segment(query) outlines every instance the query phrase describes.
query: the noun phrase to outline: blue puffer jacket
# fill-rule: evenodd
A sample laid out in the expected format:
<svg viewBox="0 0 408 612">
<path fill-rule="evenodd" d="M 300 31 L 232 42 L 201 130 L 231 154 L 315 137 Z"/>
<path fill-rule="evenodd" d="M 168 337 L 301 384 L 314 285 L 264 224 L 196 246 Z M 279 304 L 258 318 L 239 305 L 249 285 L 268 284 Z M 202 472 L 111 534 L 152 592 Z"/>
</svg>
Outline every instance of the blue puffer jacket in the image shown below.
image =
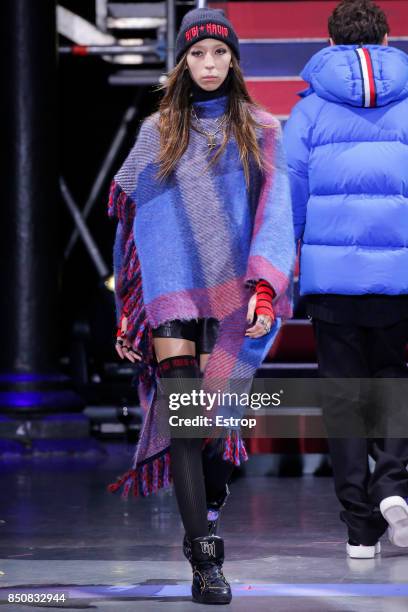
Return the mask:
<svg viewBox="0 0 408 612">
<path fill-rule="evenodd" d="M 395 48 L 370 44 L 362 48 L 348 45 L 328 47 L 313 56 L 301 75 L 310 86 L 294 109 L 287 123 L 284 136 L 290 176 L 296 237 L 302 240 L 300 294 L 325 293 L 357 295 L 370 293 L 395 295 L 408 293 L 408 55 Z"/>
</svg>

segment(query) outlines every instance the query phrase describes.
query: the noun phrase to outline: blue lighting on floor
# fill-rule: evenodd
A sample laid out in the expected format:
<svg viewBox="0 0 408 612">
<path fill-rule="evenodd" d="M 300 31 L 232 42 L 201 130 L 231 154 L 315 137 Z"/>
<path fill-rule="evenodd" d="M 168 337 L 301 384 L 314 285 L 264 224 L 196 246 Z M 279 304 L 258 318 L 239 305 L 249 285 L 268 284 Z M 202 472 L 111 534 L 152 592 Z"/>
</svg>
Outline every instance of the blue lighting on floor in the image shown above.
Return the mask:
<svg viewBox="0 0 408 612">
<path fill-rule="evenodd" d="M 266 583 L 249 585 L 243 584 L 231 585 L 233 596 L 237 598 L 248 597 L 309 597 L 313 598 L 350 597 L 379 597 L 383 598 L 398 597 L 408 597 L 408 583 L 386 584 L 379 584 L 369 583 L 365 584 L 345 583 L 338 584 L 322 583 L 290 584 L 291 583 L 275 584 Z M 70 598 L 80 599 L 107 598 L 111 599 L 115 597 L 134 599 L 143 598 L 191 598 L 191 585 L 187 583 L 166 585 L 160 584 L 108 586 L 89 586 L 83 585 L 58 587 L 57 585 L 47 586 L 42 585 L 37 588 L 0 588 L 0 601 L 5 600 L 9 593 L 34 593 L 38 592 L 57 593 L 63 592 Z"/>
<path fill-rule="evenodd" d="M 4 373 L 0 374 L 0 383 L 16 383 L 39 382 L 64 382 L 68 380 L 67 376 L 60 374 L 49 374 L 27 373 L 12 373 Z"/>
<path fill-rule="evenodd" d="M 26 407 L 34 405 L 41 405 L 47 402 L 47 394 L 44 392 L 0 392 L 0 401 L 3 405 L 19 407 Z"/>
</svg>

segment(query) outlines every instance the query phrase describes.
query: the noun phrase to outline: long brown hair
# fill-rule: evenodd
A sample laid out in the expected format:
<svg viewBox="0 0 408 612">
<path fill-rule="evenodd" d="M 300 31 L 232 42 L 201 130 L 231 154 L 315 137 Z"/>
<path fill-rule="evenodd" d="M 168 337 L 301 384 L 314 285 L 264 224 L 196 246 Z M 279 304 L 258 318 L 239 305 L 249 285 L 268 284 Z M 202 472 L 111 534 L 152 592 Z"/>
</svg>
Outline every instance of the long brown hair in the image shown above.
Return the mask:
<svg viewBox="0 0 408 612">
<path fill-rule="evenodd" d="M 188 147 L 191 116 L 191 79 L 187 66 L 187 53 L 169 74 L 167 81 L 158 88 L 165 91 L 159 106 L 160 153 L 158 159 L 159 166 L 158 179 L 164 179 L 169 176 Z M 255 128 L 272 126 L 265 126 L 257 122 L 250 111 L 250 106 L 261 108 L 251 97 L 247 89 L 241 69 L 235 56 L 232 52 L 232 68 L 230 68 L 230 87 L 229 102 L 227 108 L 227 126 L 221 146 L 208 164 L 213 165 L 222 154 L 231 135 L 235 137 L 239 151 L 240 159 L 243 165 L 247 187 L 249 186 L 249 164 L 251 155 L 259 169 L 264 169 L 267 163 L 262 157 L 256 135 Z"/>
</svg>

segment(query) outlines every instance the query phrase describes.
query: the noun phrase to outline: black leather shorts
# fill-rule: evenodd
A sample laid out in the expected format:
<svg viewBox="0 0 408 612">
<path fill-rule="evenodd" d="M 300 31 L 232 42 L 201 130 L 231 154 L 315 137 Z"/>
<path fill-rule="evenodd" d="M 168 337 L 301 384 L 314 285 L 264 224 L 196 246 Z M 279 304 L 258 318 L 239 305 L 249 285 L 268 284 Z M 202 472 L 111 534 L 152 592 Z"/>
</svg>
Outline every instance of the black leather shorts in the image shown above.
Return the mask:
<svg viewBox="0 0 408 612">
<path fill-rule="evenodd" d="M 217 339 L 219 324 L 218 320 L 213 318 L 203 318 L 185 321 L 176 319 L 176 320 L 169 321 L 152 330 L 153 337 L 160 338 L 179 338 L 192 341 L 196 343 L 196 350 L 197 354 L 211 353 L 213 349 Z"/>
</svg>

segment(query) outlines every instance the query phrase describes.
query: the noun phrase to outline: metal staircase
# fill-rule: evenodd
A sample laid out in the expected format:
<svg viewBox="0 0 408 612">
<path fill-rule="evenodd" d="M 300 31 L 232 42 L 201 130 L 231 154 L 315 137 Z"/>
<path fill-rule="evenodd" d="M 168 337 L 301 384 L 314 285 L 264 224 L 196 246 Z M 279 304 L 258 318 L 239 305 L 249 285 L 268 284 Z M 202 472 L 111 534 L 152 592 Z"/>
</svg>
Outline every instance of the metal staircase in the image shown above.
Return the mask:
<svg viewBox="0 0 408 612">
<path fill-rule="evenodd" d="M 183 15 L 192 8 L 206 4 L 192 0 L 166 0 L 147 2 L 117 2 L 106 0 L 95 0 L 95 25 L 62 7 L 58 7 L 58 31 L 75 44 L 71 46 L 60 46 L 60 53 L 79 55 L 98 55 L 115 67 L 109 78 L 109 83 L 113 85 L 156 85 L 164 79 L 164 75 L 174 66 L 174 45 L 177 28 Z"/>
</svg>

